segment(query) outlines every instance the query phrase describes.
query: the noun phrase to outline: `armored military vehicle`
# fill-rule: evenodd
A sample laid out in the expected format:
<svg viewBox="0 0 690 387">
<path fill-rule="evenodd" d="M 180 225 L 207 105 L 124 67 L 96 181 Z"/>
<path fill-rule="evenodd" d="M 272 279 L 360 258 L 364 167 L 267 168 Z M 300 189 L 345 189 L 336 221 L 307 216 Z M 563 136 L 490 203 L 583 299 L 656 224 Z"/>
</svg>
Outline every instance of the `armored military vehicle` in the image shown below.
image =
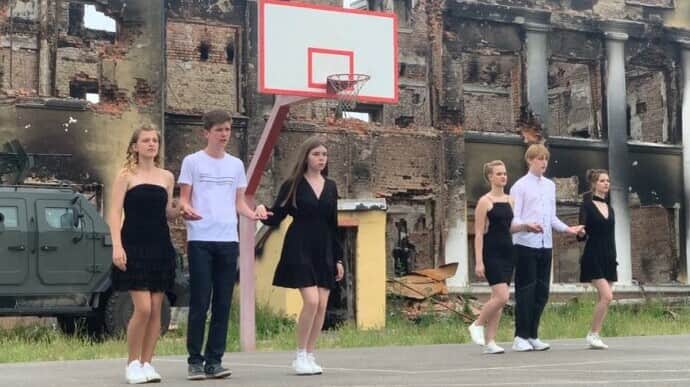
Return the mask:
<svg viewBox="0 0 690 387">
<path fill-rule="evenodd" d="M 82 328 L 91 334 L 117 335 L 124 331 L 132 312 L 131 297 L 125 292 L 115 292 L 111 289 L 110 274 L 112 258 L 112 243 L 108 227 L 93 199 L 101 196 L 102 186 L 96 184 L 88 186 L 72 184 L 25 184 L 25 175 L 39 155 L 26 154 L 17 141 L 6 143 L 0 155 L 0 179 L 0 316 L 52 316 L 57 318 L 60 329 L 69 334 Z M 184 304 L 188 299 L 187 287 L 188 279 L 178 268 L 176 287 L 163 299 L 162 332 L 167 330 L 171 317 L 170 306 Z M 88 196 L 84 194 L 84 190 L 93 192 Z"/>
</svg>

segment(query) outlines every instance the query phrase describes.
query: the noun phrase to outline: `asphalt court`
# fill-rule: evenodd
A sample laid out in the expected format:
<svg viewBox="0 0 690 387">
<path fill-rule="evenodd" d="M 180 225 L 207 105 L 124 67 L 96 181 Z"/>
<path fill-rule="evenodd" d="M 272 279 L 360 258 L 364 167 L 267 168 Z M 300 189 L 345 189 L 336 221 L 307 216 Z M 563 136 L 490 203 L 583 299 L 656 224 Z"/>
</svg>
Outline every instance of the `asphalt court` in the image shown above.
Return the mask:
<svg viewBox="0 0 690 387">
<path fill-rule="evenodd" d="M 518 353 L 511 352 L 509 343 L 498 343 L 508 350 L 502 355 L 482 355 L 480 347 L 473 344 L 359 348 L 318 351 L 317 355 L 325 371 L 322 376 L 296 376 L 291 373 L 292 352 L 227 353 L 223 363 L 234 371 L 230 379 L 193 382 L 186 380 L 186 361 L 184 356 L 170 356 L 154 358 L 154 364 L 163 377 L 162 386 L 354 386 L 656 386 L 690 386 L 690 336 L 657 336 L 652 337 L 636 337 L 604 338 L 610 350 L 588 350 L 583 339 L 549 341 L 553 349 L 542 352 Z M 124 359 L 106 360 L 21 363 L 0 365 L 0 386 L 46 387 L 51 386 L 124 386 Z"/>
</svg>

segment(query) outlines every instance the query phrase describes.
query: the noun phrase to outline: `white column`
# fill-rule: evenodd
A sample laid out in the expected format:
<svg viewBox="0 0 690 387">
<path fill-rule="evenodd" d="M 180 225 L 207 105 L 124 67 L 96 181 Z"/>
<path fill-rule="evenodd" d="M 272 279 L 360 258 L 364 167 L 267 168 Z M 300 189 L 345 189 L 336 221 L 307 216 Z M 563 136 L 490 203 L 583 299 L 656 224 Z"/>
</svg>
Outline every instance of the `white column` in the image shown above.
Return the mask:
<svg viewBox="0 0 690 387">
<path fill-rule="evenodd" d="M 548 101 L 548 33 L 550 29 L 549 25 L 529 23 L 525 24 L 526 34 L 526 51 L 527 55 L 526 62 L 527 98 L 531 111 L 538 115 L 543 125 L 543 130 L 547 132 L 550 126 L 550 121 Z"/>
<path fill-rule="evenodd" d="M 687 43 L 682 45 L 682 65 L 684 77 L 682 103 L 682 145 L 683 151 L 682 156 L 683 160 L 684 194 L 685 235 L 686 245 L 685 244 L 686 256 L 686 283 L 690 283 L 690 40 Z"/>
<path fill-rule="evenodd" d="M 632 281 L 631 246 L 631 223 L 630 210 L 628 202 L 629 188 L 628 171 L 629 165 L 628 161 L 626 99 L 626 75 L 624 50 L 628 35 L 621 32 L 605 32 L 607 57 L 606 76 L 606 91 L 607 113 L 609 171 L 611 182 L 611 204 L 616 215 L 615 240 L 617 252 L 618 268 L 618 283 L 624 285 L 630 285 Z"/>
<path fill-rule="evenodd" d="M 446 263 L 458 262 L 458 267 L 456 273 L 453 277 L 446 279 L 446 285 L 450 288 L 461 288 L 469 286 L 469 252 L 466 215 L 467 211 L 466 209 L 463 214 L 448 218 L 449 224 L 445 247 L 445 251 Z"/>
</svg>

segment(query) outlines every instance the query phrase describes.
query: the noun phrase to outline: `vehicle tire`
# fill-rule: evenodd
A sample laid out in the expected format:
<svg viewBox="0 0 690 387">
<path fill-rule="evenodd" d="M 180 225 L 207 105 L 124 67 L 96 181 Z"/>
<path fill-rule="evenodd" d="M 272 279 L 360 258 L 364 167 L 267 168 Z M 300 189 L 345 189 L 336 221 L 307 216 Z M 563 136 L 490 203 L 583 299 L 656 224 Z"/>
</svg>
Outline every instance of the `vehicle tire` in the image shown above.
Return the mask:
<svg viewBox="0 0 690 387">
<path fill-rule="evenodd" d="M 104 313 L 104 324 L 106 333 L 110 336 L 120 336 L 125 334 L 129 320 L 133 311 L 133 304 L 130 295 L 126 292 L 113 292 L 107 300 Z M 171 318 L 171 313 L 169 300 L 164 295 L 161 310 L 161 336 L 167 332 Z"/>
<path fill-rule="evenodd" d="M 57 320 L 58 326 L 61 332 L 66 335 L 71 336 L 78 332 L 79 326 L 82 322 L 82 318 L 71 316 L 57 316 Z"/>
</svg>

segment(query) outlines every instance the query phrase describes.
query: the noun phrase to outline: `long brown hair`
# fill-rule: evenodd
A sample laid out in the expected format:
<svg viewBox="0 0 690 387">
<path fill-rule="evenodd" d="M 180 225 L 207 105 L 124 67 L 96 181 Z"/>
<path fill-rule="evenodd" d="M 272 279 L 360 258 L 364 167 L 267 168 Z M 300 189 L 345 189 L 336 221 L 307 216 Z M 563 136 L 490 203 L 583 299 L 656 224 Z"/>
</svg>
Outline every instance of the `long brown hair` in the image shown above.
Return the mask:
<svg viewBox="0 0 690 387">
<path fill-rule="evenodd" d="M 290 201 L 295 208 L 296 206 L 296 197 L 295 192 L 300 182 L 304 179 L 304 175 L 308 168 L 308 158 L 311 151 L 316 148 L 322 146 L 326 148 L 325 142 L 323 136 L 316 135 L 309 138 L 303 142 L 298 150 L 296 161 L 289 176 L 286 180 L 286 183 L 290 184 L 290 188 L 286 197 L 281 206 L 285 206 Z M 322 176 L 326 177 L 328 174 L 328 162 L 325 167 L 321 172 Z"/>
<path fill-rule="evenodd" d="M 125 170 L 131 173 L 135 172 L 139 161 L 137 152 L 133 151 L 133 146 L 137 143 L 140 136 L 142 132 L 147 131 L 155 131 L 156 133 L 159 145 L 158 152 L 154 158 L 154 163 L 156 167 L 160 167 L 160 150 L 161 134 L 155 126 L 151 124 L 144 124 L 138 128 L 134 131 L 128 144 L 126 154 L 126 158 L 123 166 Z"/>
<path fill-rule="evenodd" d="M 586 177 L 589 183 L 590 187 L 590 191 L 593 195 L 594 193 L 594 188 L 599 179 L 602 174 L 604 174 L 608 175 L 608 171 L 605 169 L 589 169 L 586 173 Z"/>
</svg>

